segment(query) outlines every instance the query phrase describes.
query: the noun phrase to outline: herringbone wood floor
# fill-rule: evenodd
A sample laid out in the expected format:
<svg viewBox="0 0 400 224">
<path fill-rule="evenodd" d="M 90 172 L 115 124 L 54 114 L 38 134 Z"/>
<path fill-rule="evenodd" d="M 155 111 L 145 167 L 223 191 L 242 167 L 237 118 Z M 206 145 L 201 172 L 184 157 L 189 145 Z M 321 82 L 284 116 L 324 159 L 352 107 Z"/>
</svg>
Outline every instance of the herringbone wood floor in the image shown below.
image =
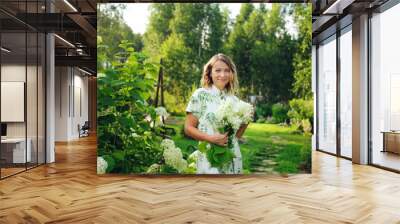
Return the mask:
<svg viewBox="0 0 400 224">
<path fill-rule="evenodd" d="M 400 223 L 400 175 L 368 166 L 351 165 L 351 162 L 318 152 L 313 152 L 313 175 L 296 175 L 287 177 L 275 176 L 197 177 L 150 177 L 114 175 L 108 176 L 96 176 L 96 149 L 95 138 L 92 137 L 68 144 L 56 144 L 56 163 L 40 167 L 7 179 L 0 181 L 0 223 L 173 223 L 374 223 Z"/>
</svg>

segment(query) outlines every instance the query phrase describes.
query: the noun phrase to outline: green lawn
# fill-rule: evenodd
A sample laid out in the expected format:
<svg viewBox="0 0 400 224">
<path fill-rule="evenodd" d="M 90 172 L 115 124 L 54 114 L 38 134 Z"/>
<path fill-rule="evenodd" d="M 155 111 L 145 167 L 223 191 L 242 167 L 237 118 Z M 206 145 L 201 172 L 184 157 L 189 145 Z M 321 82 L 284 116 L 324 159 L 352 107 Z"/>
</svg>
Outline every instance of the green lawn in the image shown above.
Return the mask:
<svg viewBox="0 0 400 224">
<path fill-rule="evenodd" d="M 243 167 L 244 173 L 309 173 L 311 170 L 311 137 L 300 134 L 292 127 L 282 126 L 274 124 L 267 124 L 251 123 L 248 127 L 244 135 L 246 142 L 240 145 L 243 161 Z M 184 137 L 182 132 L 184 120 L 184 117 L 173 117 L 166 122 L 168 127 L 173 127 L 178 133 L 172 137 L 177 146 L 181 148 L 185 158 L 195 149 L 189 146 L 197 146 L 197 141 L 190 139 Z"/>
</svg>

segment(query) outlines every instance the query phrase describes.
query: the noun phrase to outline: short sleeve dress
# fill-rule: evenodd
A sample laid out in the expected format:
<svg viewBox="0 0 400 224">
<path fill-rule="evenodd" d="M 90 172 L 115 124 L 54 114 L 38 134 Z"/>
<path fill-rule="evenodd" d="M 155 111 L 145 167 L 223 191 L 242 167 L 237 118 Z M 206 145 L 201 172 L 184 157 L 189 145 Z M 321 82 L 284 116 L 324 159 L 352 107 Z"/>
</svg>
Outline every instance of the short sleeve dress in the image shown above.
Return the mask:
<svg viewBox="0 0 400 224">
<path fill-rule="evenodd" d="M 218 88 L 213 85 L 211 88 L 200 88 L 195 91 L 191 97 L 185 112 L 190 112 L 198 119 L 199 123 L 197 128 L 202 132 L 212 135 L 219 132 L 215 126 L 215 113 L 221 103 L 221 101 L 227 98 L 232 98 L 232 100 L 236 101 L 240 100 L 236 96 L 228 94 L 224 91 L 219 90 Z M 242 158 L 240 148 L 236 137 L 234 137 L 233 142 L 234 147 L 231 149 L 235 156 L 230 166 L 222 170 L 211 166 L 205 154 L 200 153 L 197 161 L 197 174 L 238 174 L 242 173 Z"/>
</svg>

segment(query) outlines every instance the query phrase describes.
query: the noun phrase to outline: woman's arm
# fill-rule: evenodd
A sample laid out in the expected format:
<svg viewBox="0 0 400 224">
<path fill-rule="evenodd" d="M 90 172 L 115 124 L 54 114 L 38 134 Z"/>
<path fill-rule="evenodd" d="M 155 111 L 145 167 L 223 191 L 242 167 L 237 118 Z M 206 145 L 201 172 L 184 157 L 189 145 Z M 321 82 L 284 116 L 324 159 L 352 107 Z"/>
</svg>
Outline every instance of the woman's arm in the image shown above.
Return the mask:
<svg viewBox="0 0 400 224">
<path fill-rule="evenodd" d="M 246 129 L 248 126 L 248 124 L 242 124 L 239 129 L 236 133 L 236 138 L 240 139 L 244 133 Z"/>
<path fill-rule="evenodd" d="M 198 120 L 195 116 L 190 113 L 188 113 L 186 117 L 185 126 L 184 128 L 185 134 L 197 140 L 201 141 L 205 141 L 216 144 L 221 146 L 225 146 L 227 143 L 228 139 L 227 134 L 221 134 L 209 135 L 197 129 L 198 121 Z"/>
</svg>

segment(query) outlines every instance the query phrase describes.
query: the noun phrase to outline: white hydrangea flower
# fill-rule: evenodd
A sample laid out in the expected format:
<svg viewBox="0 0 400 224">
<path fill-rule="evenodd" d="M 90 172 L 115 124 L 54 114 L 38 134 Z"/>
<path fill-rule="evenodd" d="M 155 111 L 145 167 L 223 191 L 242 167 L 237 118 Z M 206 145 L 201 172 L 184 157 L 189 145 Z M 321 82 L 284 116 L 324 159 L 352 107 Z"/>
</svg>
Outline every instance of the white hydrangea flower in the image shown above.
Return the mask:
<svg viewBox="0 0 400 224">
<path fill-rule="evenodd" d="M 173 140 L 169 139 L 163 139 L 161 143 L 162 150 L 163 148 L 164 150 L 168 148 L 175 148 L 175 144 Z"/>
<path fill-rule="evenodd" d="M 188 165 L 186 160 L 182 159 L 175 165 L 177 166 L 173 167 L 178 170 L 179 174 L 180 173 L 186 169 Z"/>
<path fill-rule="evenodd" d="M 103 157 L 97 157 L 97 174 L 105 174 L 106 172 L 106 170 L 108 166 L 106 159 L 105 161 Z"/>
<path fill-rule="evenodd" d="M 244 123 L 247 123 L 251 121 L 253 116 L 253 113 L 254 109 L 252 105 L 243 101 L 239 101 L 236 106 L 238 116 L 240 116 Z"/>
<path fill-rule="evenodd" d="M 153 164 L 148 168 L 147 173 L 154 174 L 159 173 L 160 169 L 161 166 L 158 164 Z"/>
<path fill-rule="evenodd" d="M 250 122 L 252 120 L 253 112 L 253 107 L 252 105 L 240 100 L 234 100 L 230 98 L 227 98 L 229 99 L 223 101 L 221 105 L 217 110 L 215 114 L 217 126 L 219 127 L 223 127 L 227 125 L 232 125 L 233 129 L 238 130 L 240 128 L 241 124 Z"/>
<path fill-rule="evenodd" d="M 179 147 L 168 147 L 166 148 L 165 148 L 163 153 L 164 159 L 166 164 L 173 167 L 177 169 L 180 165 L 182 158 L 182 153 Z"/>
<path fill-rule="evenodd" d="M 228 117 L 228 121 L 232 126 L 234 130 L 238 130 L 243 122 L 242 121 L 239 117 L 233 115 Z"/>
<path fill-rule="evenodd" d="M 230 115 L 232 114 L 233 110 L 233 102 L 229 98 L 225 100 L 224 100 L 221 105 L 217 110 L 215 114 L 217 121 L 222 121 Z"/>
<path fill-rule="evenodd" d="M 152 120 L 152 119 L 150 115 L 146 115 L 144 119 L 145 120 L 148 122 L 151 122 Z"/>
</svg>

